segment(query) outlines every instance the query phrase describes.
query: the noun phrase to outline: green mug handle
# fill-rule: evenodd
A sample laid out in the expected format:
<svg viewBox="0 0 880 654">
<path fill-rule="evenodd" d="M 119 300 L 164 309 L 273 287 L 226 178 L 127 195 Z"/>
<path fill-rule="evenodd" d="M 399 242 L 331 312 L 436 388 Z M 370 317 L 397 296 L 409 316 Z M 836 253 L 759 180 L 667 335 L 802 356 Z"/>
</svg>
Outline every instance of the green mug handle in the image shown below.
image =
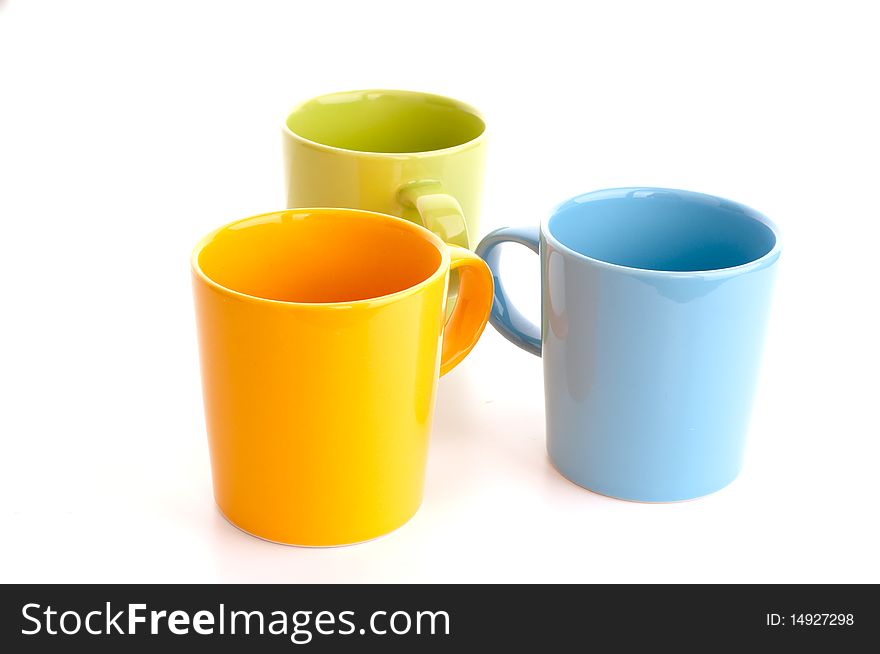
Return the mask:
<svg viewBox="0 0 880 654">
<path fill-rule="evenodd" d="M 446 243 L 462 247 L 469 248 L 467 225 L 465 219 L 464 213 L 458 201 L 452 196 L 444 192 L 441 183 L 436 180 L 416 180 L 405 185 L 398 191 L 398 200 L 403 206 L 417 211 L 422 225 L 437 235 Z"/>
</svg>

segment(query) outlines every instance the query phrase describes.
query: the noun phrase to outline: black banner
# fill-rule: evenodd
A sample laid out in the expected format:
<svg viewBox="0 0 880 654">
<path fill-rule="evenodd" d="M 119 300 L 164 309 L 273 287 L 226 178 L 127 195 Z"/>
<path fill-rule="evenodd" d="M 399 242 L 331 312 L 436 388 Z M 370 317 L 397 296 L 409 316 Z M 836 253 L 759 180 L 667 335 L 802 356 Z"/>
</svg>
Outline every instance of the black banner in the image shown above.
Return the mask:
<svg viewBox="0 0 880 654">
<path fill-rule="evenodd" d="M 774 586 L 664 585 L 516 585 L 474 586 L 452 585 L 269 585 L 8 585 L 2 587 L 0 647 L 6 652 L 60 652 L 75 647 L 91 652 L 119 652 L 132 645 L 162 652 L 193 651 L 193 647 L 206 646 L 212 651 L 322 652 L 380 648 L 390 651 L 446 651 L 463 646 L 515 647 L 517 651 L 590 650 L 611 642 L 614 650 L 628 651 L 647 642 L 679 651 L 707 651 L 739 645 L 845 647 L 876 642 L 880 605 L 876 586 L 804 585 Z"/>
</svg>

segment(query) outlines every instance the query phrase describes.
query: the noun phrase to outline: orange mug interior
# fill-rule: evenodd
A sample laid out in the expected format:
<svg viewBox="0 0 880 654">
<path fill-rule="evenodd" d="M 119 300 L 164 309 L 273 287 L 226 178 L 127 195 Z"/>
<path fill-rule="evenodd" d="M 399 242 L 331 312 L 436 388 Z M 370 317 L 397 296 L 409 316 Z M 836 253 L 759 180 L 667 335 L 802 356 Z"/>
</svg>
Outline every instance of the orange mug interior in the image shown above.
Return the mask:
<svg viewBox="0 0 880 654">
<path fill-rule="evenodd" d="M 198 269 L 210 280 L 222 287 L 241 294 L 269 300 L 300 303 L 344 303 L 390 295 L 417 285 L 433 276 L 441 266 L 443 257 L 440 244 L 421 228 L 405 221 L 377 214 L 343 209 L 316 210 L 306 209 L 253 217 L 222 228 L 207 238 L 197 256 Z"/>
</svg>

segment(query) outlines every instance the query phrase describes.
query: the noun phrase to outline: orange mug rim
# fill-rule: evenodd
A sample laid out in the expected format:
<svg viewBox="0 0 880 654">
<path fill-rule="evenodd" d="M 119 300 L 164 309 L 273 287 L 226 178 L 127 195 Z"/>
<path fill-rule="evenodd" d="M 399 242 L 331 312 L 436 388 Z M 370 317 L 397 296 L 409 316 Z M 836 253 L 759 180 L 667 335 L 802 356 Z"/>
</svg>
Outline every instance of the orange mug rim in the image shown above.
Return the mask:
<svg viewBox="0 0 880 654">
<path fill-rule="evenodd" d="M 235 220 L 216 228 L 200 239 L 191 254 L 191 267 L 194 274 L 204 283 L 225 295 L 245 301 L 302 308 L 336 308 L 374 306 L 391 303 L 411 295 L 428 286 L 448 272 L 450 265 L 450 246 L 428 229 L 410 221 L 384 213 L 357 209 L 321 207 L 307 207 L 272 211 Z M 214 280 L 204 272 L 199 264 L 199 258 L 204 249 L 221 233 L 243 223 L 271 216 L 279 216 L 285 214 L 308 214 L 315 213 L 358 216 L 359 219 L 390 221 L 431 243 L 442 256 L 437 267 L 429 276 L 417 283 L 389 294 L 355 300 L 332 302 L 304 302 L 281 300 L 256 296 L 233 289 Z"/>
</svg>

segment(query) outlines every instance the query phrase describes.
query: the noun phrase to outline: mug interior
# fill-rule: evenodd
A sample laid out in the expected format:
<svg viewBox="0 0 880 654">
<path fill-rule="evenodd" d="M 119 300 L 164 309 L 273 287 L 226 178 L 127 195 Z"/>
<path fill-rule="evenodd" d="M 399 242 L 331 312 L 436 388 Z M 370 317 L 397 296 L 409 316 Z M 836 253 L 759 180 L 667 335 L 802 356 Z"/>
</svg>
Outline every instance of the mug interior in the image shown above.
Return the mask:
<svg viewBox="0 0 880 654">
<path fill-rule="evenodd" d="M 584 256 L 611 264 L 654 271 L 691 272 L 718 270 L 747 264 L 768 254 L 776 245 L 776 235 L 763 216 L 741 205 L 708 195 L 665 189 L 621 189 L 584 195 L 564 204 L 548 222 L 549 233 L 566 247 Z"/>
<path fill-rule="evenodd" d="M 224 288 L 249 296 L 270 300 L 301 303 L 333 303 L 358 301 L 397 293 L 425 281 L 438 271 L 443 261 L 442 249 L 422 229 L 403 220 L 377 214 L 345 210 L 292 210 L 245 219 L 222 228 L 207 238 L 195 255 L 196 266 L 204 276 Z"/>
<path fill-rule="evenodd" d="M 291 113 L 286 120 L 287 129 L 301 138 L 327 146 L 362 152 L 383 153 L 416 153 L 444 149 L 464 144 L 480 136 L 486 128 L 484 122 L 474 110 L 454 100 L 434 95 L 400 91 L 360 91 L 326 95 L 306 102 Z"/>
</svg>

